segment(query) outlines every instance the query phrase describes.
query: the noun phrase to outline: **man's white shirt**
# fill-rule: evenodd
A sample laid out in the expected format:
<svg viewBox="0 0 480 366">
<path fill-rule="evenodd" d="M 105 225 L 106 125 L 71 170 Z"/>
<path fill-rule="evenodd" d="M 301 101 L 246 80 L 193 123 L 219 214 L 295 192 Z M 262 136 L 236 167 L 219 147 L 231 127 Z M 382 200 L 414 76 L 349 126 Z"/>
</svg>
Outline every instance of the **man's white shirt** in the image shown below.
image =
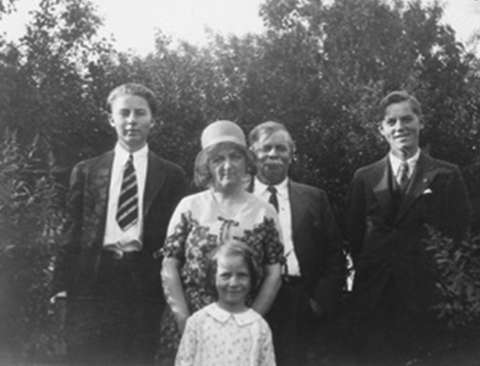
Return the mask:
<svg viewBox="0 0 480 366">
<path fill-rule="evenodd" d="M 299 264 L 294 250 L 292 232 L 292 215 L 289 194 L 289 186 L 288 177 L 284 181 L 274 186 L 277 192 L 278 208 L 279 206 L 278 214 L 281 228 L 287 267 L 288 269 L 288 275 L 295 276 L 300 276 L 301 274 Z M 255 176 L 253 193 L 268 202 L 271 194 L 268 190 L 268 186 L 261 182 Z"/>
<path fill-rule="evenodd" d="M 389 155 L 389 160 L 391 167 L 393 175 L 397 180 L 398 178 L 398 173 L 400 166 L 403 162 L 402 160 L 394 155 L 391 152 L 387 155 Z M 416 153 L 410 158 L 405 161 L 408 165 L 408 178 L 410 179 L 412 176 L 416 166 L 416 164 L 419 158 L 420 152 L 420 148 L 418 148 Z M 397 183 L 399 183 L 398 180 Z"/>
<path fill-rule="evenodd" d="M 124 232 L 117 223 L 116 216 L 122 183 L 124 166 L 129 157 L 130 153 L 117 143 L 115 147 L 108 197 L 106 225 L 103 243 L 104 246 L 110 246 L 115 245 L 115 249 L 125 252 L 142 249 L 138 247 L 127 245 L 133 241 L 142 243 L 143 219 L 143 201 L 148 161 L 148 144 L 133 153 L 133 160 L 138 186 L 138 219 L 136 224 L 132 226 Z"/>
</svg>

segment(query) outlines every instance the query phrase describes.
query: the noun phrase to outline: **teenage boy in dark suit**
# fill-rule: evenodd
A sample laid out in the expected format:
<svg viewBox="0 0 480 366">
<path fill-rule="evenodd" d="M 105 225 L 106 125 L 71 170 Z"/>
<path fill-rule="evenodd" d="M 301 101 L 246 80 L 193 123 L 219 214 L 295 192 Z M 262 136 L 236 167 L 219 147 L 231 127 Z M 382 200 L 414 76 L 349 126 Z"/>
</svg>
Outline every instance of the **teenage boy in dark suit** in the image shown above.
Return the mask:
<svg viewBox="0 0 480 366">
<path fill-rule="evenodd" d="M 184 193 L 186 185 L 184 173 L 180 167 L 159 157 L 148 148 L 147 138 L 154 123 L 155 97 L 152 91 L 140 84 L 128 83 L 113 89 L 107 100 L 110 111 L 109 122 L 116 132 L 117 142 L 114 149 L 94 158 L 80 162 L 72 170 L 68 202 L 69 221 L 67 227 L 66 239 L 57 258 L 53 283 L 54 293 L 67 295 L 67 350 L 71 362 L 91 364 L 152 364 L 161 314 L 165 304 L 160 277 L 161 258 L 154 258 L 153 253 L 161 247 L 171 213 Z"/>
<path fill-rule="evenodd" d="M 356 272 L 353 290 L 352 308 L 358 314 L 357 345 L 361 359 L 367 364 L 394 364 L 402 358 L 413 354 L 413 348 L 422 348 L 422 338 L 427 337 L 432 318 L 428 311 L 434 300 L 435 278 L 431 260 L 422 241 L 426 234 L 426 224 L 430 225 L 456 240 L 460 240 L 467 231 L 469 223 L 469 203 L 464 182 L 457 166 L 431 157 L 419 148 L 419 138 L 423 125 L 421 107 L 416 98 L 403 91 L 396 91 L 387 95 L 379 104 L 383 117 L 378 127 L 380 133 L 389 145 L 389 153 L 379 161 L 359 169 L 354 175 L 347 218 L 348 235 Z"/>
</svg>

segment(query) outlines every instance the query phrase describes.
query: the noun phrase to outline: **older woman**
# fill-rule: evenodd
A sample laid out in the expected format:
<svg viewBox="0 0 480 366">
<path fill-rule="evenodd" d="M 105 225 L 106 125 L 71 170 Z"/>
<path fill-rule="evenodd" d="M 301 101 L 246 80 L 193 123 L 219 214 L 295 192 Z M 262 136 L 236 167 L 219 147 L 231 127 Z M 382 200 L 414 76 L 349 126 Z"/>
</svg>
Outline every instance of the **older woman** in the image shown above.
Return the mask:
<svg viewBox="0 0 480 366">
<path fill-rule="evenodd" d="M 161 351 L 171 354 L 175 351 L 187 317 L 197 310 L 215 300 L 215 295 L 207 284 L 208 258 L 213 249 L 232 239 L 241 241 L 253 248 L 262 273 L 260 284 L 251 301 L 251 306 L 261 314 L 265 314 L 269 309 L 281 284 L 281 264 L 283 260 L 283 246 L 280 240 L 278 219 L 274 207 L 245 190 L 245 184 L 249 171 L 253 169 L 253 163 L 250 153 L 246 147 L 245 137 L 240 127 L 231 121 L 216 121 L 205 128 L 201 136 L 202 150 L 195 160 L 195 184 L 208 189 L 199 193 L 188 196 L 179 203 L 171 219 L 167 233 L 167 237 L 162 253 L 164 257 L 162 275 L 164 289 L 170 310 L 163 319 L 161 338 Z"/>
</svg>

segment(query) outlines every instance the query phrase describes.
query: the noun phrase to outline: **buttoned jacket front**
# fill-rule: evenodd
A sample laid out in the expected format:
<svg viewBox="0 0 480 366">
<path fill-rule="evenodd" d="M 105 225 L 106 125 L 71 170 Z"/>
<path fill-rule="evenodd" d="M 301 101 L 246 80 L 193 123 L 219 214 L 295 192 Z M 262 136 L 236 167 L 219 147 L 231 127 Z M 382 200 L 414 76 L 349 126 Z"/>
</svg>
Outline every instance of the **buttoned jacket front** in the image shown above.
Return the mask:
<svg viewBox="0 0 480 366">
<path fill-rule="evenodd" d="M 422 240 L 427 232 L 427 224 L 459 241 L 466 233 L 470 223 L 468 197 L 463 179 L 457 166 L 431 157 L 422 151 L 406 191 L 402 197 L 395 199 L 390 164 L 387 156 L 371 165 L 359 169 L 354 175 L 347 218 L 348 237 L 356 271 L 354 289 L 364 302 L 373 306 L 379 299 L 386 284 L 393 278 L 405 301 L 412 309 L 422 309 L 429 305 L 433 298 L 435 275 L 431 254 L 425 250 L 425 244 Z"/>
</svg>

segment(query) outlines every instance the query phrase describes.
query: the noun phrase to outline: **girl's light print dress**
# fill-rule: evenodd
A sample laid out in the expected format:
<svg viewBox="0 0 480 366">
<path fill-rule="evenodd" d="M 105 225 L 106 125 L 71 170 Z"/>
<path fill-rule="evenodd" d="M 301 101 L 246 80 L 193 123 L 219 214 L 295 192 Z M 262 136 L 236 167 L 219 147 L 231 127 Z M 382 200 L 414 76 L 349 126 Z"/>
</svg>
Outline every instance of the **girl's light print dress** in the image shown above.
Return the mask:
<svg viewBox="0 0 480 366">
<path fill-rule="evenodd" d="M 261 316 L 251 308 L 241 313 L 230 313 L 219 307 L 216 303 L 212 303 L 192 315 L 187 321 L 185 331 L 182 337 L 174 366 L 276 366 L 270 328 Z"/>
</svg>

